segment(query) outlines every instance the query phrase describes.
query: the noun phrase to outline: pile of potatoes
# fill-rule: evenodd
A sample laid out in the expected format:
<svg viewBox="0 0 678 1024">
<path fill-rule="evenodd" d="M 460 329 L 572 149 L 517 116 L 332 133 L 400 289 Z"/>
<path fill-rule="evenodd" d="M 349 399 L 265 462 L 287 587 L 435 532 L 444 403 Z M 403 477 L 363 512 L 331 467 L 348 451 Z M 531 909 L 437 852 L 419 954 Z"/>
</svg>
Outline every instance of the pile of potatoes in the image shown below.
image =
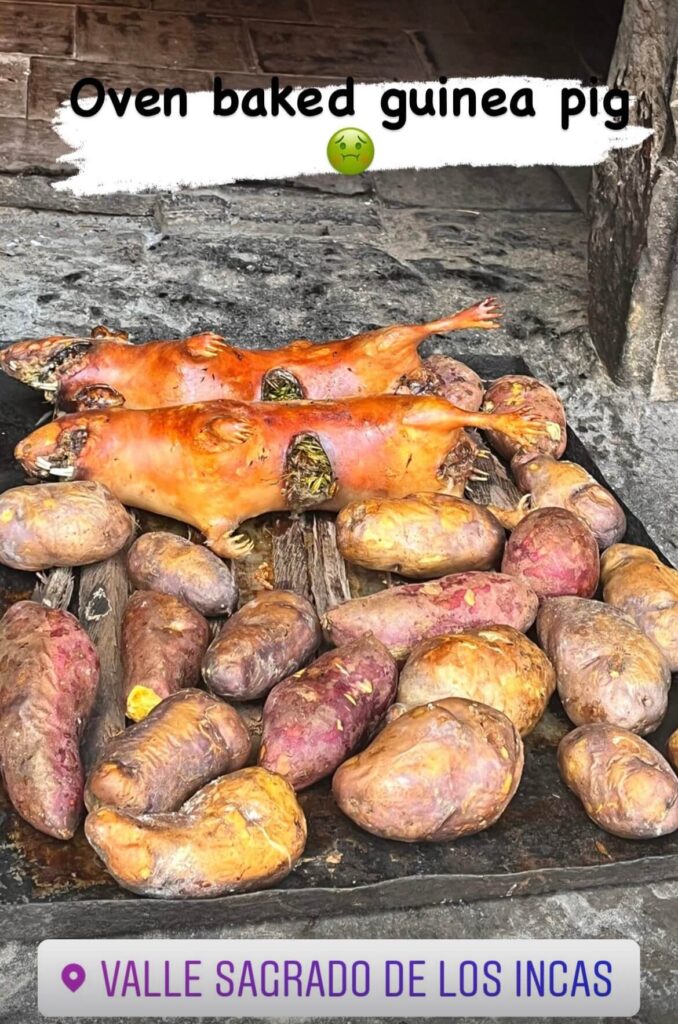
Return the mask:
<svg viewBox="0 0 678 1024">
<path fill-rule="evenodd" d="M 612 495 L 579 466 L 560 460 L 566 445 L 565 413 L 554 391 L 532 378 L 513 376 L 495 382 L 485 394 L 483 409 L 540 413 L 549 428 L 533 450 L 517 449 L 499 435 L 488 440 L 505 459 L 524 498 L 510 516 L 460 497 L 419 493 L 403 499 L 353 502 L 336 517 L 337 546 L 348 563 L 405 577 L 399 585 L 334 606 L 320 619 L 310 601 L 290 591 L 263 589 L 242 606 L 231 568 L 205 547 L 170 532 L 136 533 L 134 518 L 100 484 L 73 481 L 16 488 L 0 496 L 0 563 L 27 570 L 87 565 L 125 551 L 131 593 L 123 614 L 120 637 L 125 715 L 132 724 L 113 738 L 86 775 L 78 747 L 100 683 L 97 649 L 74 615 L 33 601 L 18 602 L 0 620 L 0 763 L 9 797 L 20 815 L 42 832 L 67 841 L 83 819 L 86 837 L 119 885 L 142 895 L 170 898 L 207 897 L 273 885 L 293 869 L 303 854 L 308 826 L 296 794 L 327 777 L 339 809 L 360 828 L 395 842 L 451 842 L 493 826 L 518 791 L 525 759 L 523 740 L 536 728 L 555 692 L 574 727 L 557 750 L 561 776 L 599 827 L 625 838 L 645 838 L 678 830 L 678 734 L 669 741 L 668 761 L 642 737 L 655 731 L 666 714 L 672 671 L 678 670 L 678 574 L 647 549 L 623 543 L 625 514 Z M 264 702 L 259 744 L 249 727 L 253 701 Z"/>
</svg>

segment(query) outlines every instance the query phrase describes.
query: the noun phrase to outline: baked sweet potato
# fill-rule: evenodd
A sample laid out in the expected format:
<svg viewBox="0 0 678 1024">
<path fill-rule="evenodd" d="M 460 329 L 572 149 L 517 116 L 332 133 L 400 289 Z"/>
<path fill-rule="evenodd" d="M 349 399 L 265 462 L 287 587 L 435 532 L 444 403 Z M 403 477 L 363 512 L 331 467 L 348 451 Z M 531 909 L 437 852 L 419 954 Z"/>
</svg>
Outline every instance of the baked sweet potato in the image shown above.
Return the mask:
<svg viewBox="0 0 678 1024">
<path fill-rule="evenodd" d="M 513 459 L 515 464 L 536 454 L 543 453 L 559 458 L 566 448 L 567 440 L 565 410 L 555 391 L 548 385 L 531 377 L 522 375 L 507 375 L 495 381 L 486 391 L 482 407 L 483 411 L 490 413 L 516 413 L 535 416 L 545 421 L 545 426 L 539 437 L 525 442 L 506 437 L 492 430 L 486 432 L 490 442 L 498 453 L 508 459 Z"/>
<path fill-rule="evenodd" d="M 589 817 L 600 827 L 610 833 L 628 839 L 645 839 L 668 834 L 678 829 L 678 779 L 660 753 L 647 742 L 631 732 L 610 724 L 591 724 L 582 726 L 567 734 L 560 743 L 558 750 L 558 763 L 563 780 L 581 801 Z"/>
<path fill-rule="evenodd" d="M 250 753 L 250 739 L 248 730 L 236 711 L 229 705 L 197 689 L 185 689 L 171 695 L 155 707 L 146 718 L 109 741 L 103 756 L 90 772 L 85 789 L 85 803 L 89 812 L 104 804 L 133 813 L 173 811 L 212 779 L 245 766 Z"/>
<path fill-rule="evenodd" d="M 604 601 L 628 614 L 663 653 L 672 671 L 678 671 L 678 571 L 662 563 L 655 553 L 644 547 L 626 544 L 618 544 L 606 550 L 601 563 L 601 577 Z"/>
<path fill-rule="evenodd" d="M 516 527 L 507 540 L 501 566 L 502 572 L 522 579 L 529 584 L 539 597 L 569 595 L 592 598 L 598 586 L 600 565 L 598 544 L 587 524 L 571 512 L 558 508 L 542 508 L 529 513 Z"/>
<path fill-rule="evenodd" d="M 124 676 L 123 682 L 127 716 L 136 722 L 140 721 L 162 700 L 180 689 L 195 686 L 199 680 L 201 664 L 210 639 L 209 624 L 199 613 L 175 597 L 152 591 L 136 591 L 130 598 L 125 609 L 121 630 L 121 641 Z"/>
<path fill-rule="evenodd" d="M 18 570 L 41 571 L 51 567 L 79 566 L 104 560 L 120 551 L 134 535 L 134 520 L 121 503 L 101 484 L 91 480 L 22 486 L 5 491 L 0 497 L 0 562 Z"/>
<path fill-rule="evenodd" d="M 98 479 L 127 505 L 190 523 L 205 533 L 207 545 L 221 557 L 245 557 L 253 544 L 236 530 L 244 520 L 273 511 L 319 508 L 335 512 L 351 501 L 374 497 L 402 497 L 419 492 L 455 493 L 460 484 L 459 447 L 468 426 L 510 433 L 520 445 L 542 435 L 544 421 L 512 413 L 495 415 L 461 410 L 438 396 L 386 395 L 335 401 L 311 402 L 256 402 L 220 401 L 148 410 L 117 409 L 66 415 L 35 430 L 16 447 L 16 456 L 30 474 L 46 477 L 52 470 L 80 479 Z"/>
<path fill-rule="evenodd" d="M 495 567 L 500 560 L 505 538 L 504 530 L 490 512 L 468 500 L 447 495 L 424 493 L 401 499 L 375 499 L 350 503 L 340 512 L 336 520 L 338 549 L 346 560 L 370 569 L 395 572 L 407 577 L 422 579 L 471 570 L 483 570 Z"/>
<path fill-rule="evenodd" d="M 555 689 L 555 672 L 543 652 L 523 634 L 509 626 L 492 626 L 462 632 L 425 641 L 415 647 L 401 672 L 396 700 L 406 709 L 451 697 L 461 697 L 485 704 L 504 713 L 523 736 L 532 731 L 542 716 Z"/>
<path fill-rule="evenodd" d="M 538 597 L 523 580 L 496 572 L 468 572 L 446 576 L 430 582 L 410 584 L 384 590 L 366 597 L 352 599 L 328 611 L 323 618 L 323 626 L 328 637 L 335 646 L 340 646 L 370 632 L 385 644 L 397 659 L 405 658 L 416 644 L 426 639 L 470 628 L 504 624 L 526 633 L 534 621 L 538 607 Z"/>
<path fill-rule="evenodd" d="M 397 665 L 387 650 L 374 636 L 369 635 L 323 655 L 307 668 L 282 682 L 269 694 L 264 709 L 262 741 L 258 761 L 264 767 L 282 776 L 298 791 L 330 774 L 370 735 L 394 700 L 397 682 Z"/>
<path fill-rule="evenodd" d="M 522 742 L 516 729 L 502 713 L 483 704 L 454 697 L 412 709 L 386 726 L 364 751 L 343 764 L 336 772 L 333 781 L 333 793 L 341 810 L 362 828 L 381 837 L 408 842 L 431 841 L 451 841 L 486 829 L 497 821 L 516 792 L 522 774 L 524 757 Z"/>
<path fill-rule="evenodd" d="M 70 839 L 73 835 L 82 817 L 84 774 L 78 745 L 93 704 L 98 682 L 99 664 L 97 653 L 86 633 L 75 618 L 65 611 L 50 609 L 31 601 L 22 601 L 11 606 L 0 623 L 0 766 L 9 798 L 20 815 L 37 830 L 60 839 Z"/>
<path fill-rule="evenodd" d="M 484 393 L 484 386 L 478 374 L 465 364 L 449 356 L 442 354 L 433 354 L 423 360 L 420 367 L 402 377 L 395 389 L 395 393 L 427 394 L 437 394 L 459 407 L 470 411 L 478 411 L 482 404 Z"/>
<path fill-rule="evenodd" d="M 99 808 L 88 816 L 85 823 L 86 837 L 119 885 L 138 894 L 169 899 L 203 898 L 267 887 L 281 880 L 293 869 L 304 849 L 306 838 L 306 822 L 293 790 L 285 780 L 258 767 L 249 767 L 214 780 L 200 790 L 175 812 L 136 815 L 108 807 Z"/>
<path fill-rule="evenodd" d="M 141 535 L 131 547 L 128 557 L 128 572 L 133 585 L 140 590 L 152 590 L 175 596 L 205 616 L 219 616 L 230 614 L 237 605 L 238 591 L 231 569 L 210 550 L 175 534 L 162 531 L 155 531 Z"/>
<path fill-rule="evenodd" d="M 202 668 L 205 685 L 218 696 L 244 701 L 252 700 L 265 694 L 276 684 L 305 664 L 320 644 L 322 634 L 317 614 L 309 601 L 291 591 L 276 590 L 259 593 L 226 622 L 206 653 Z"/>
<path fill-rule="evenodd" d="M 537 620 L 538 639 L 556 671 L 557 687 L 565 712 L 575 725 L 603 722 L 641 734 L 652 733 L 666 714 L 671 677 L 667 663 L 659 650 L 640 630 L 631 619 L 618 610 L 600 602 L 572 597 L 547 598 L 542 604 Z"/>
<path fill-rule="evenodd" d="M 612 494 L 595 480 L 583 467 L 569 461 L 559 461 L 549 455 L 539 455 L 526 462 L 514 464 L 512 468 L 517 485 L 525 494 L 529 494 L 529 506 L 532 510 L 549 507 L 559 507 L 571 512 L 584 521 L 593 534 L 601 551 L 620 540 L 626 532 L 626 515 Z"/>
</svg>

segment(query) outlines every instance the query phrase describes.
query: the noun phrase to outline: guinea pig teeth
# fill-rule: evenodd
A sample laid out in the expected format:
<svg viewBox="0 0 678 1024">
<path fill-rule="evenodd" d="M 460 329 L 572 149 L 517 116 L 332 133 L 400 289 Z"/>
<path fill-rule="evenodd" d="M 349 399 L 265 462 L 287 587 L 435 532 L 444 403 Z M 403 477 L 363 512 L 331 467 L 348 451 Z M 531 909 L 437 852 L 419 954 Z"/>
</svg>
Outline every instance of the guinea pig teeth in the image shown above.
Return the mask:
<svg viewBox="0 0 678 1024">
<path fill-rule="evenodd" d="M 72 478 L 75 474 L 75 467 L 50 467 L 50 473 L 55 476 L 64 478 L 68 479 Z"/>
<path fill-rule="evenodd" d="M 35 463 L 38 468 L 48 471 L 51 471 L 52 466 L 49 460 L 41 456 L 35 458 Z"/>
</svg>

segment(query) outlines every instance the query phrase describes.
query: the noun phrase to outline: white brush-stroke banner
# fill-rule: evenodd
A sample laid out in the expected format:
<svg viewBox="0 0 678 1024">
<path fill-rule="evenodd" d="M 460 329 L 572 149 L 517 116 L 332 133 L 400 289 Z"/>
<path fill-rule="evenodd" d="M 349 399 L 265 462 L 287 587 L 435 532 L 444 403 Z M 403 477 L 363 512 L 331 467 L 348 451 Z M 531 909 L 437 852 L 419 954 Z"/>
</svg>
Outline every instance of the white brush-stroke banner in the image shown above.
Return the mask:
<svg viewBox="0 0 678 1024">
<path fill-rule="evenodd" d="M 571 119 L 569 130 L 561 128 L 562 89 L 582 87 L 577 80 L 499 77 L 471 79 L 449 79 L 444 89 L 474 88 L 479 99 L 476 116 L 407 115 L 406 124 L 396 131 L 385 127 L 381 98 L 387 88 L 418 89 L 423 103 L 425 88 L 433 88 L 435 96 L 442 86 L 437 82 L 355 84 L 355 115 L 338 118 L 327 111 L 327 97 L 337 86 L 328 86 L 321 89 L 323 112 L 317 116 L 289 115 L 250 117 L 239 111 L 227 117 L 214 116 L 212 92 L 189 93 L 187 116 L 141 116 L 131 103 L 122 118 L 116 114 L 109 100 L 95 116 L 79 117 L 66 102 L 57 112 L 53 128 L 73 151 L 60 159 L 78 166 L 79 173 L 53 186 L 79 195 L 160 190 L 231 183 L 236 180 L 280 179 L 333 171 L 325 153 L 330 136 L 341 127 L 355 126 L 370 134 L 376 154 L 368 172 L 408 168 L 437 168 L 450 165 L 499 166 L 559 165 L 564 166 L 589 166 L 600 162 L 613 149 L 639 145 L 652 130 L 633 126 L 622 129 L 606 128 L 602 102 L 606 89 L 597 86 L 599 113 L 594 117 L 586 110 Z M 525 87 L 533 90 L 534 117 L 489 116 L 481 110 L 480 96 L 491 88 L 503 88 L 508 97 Z"/>
</svg>

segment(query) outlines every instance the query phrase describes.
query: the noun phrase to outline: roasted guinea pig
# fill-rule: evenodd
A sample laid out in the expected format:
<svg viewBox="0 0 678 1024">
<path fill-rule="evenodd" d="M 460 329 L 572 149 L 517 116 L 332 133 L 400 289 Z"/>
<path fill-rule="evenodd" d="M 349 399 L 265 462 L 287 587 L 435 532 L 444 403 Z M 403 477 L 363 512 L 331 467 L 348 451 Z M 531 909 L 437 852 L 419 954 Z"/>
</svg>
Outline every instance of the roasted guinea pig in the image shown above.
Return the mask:
<svg viewBox="0 0 678 1024">
<path fill-rule="evenodd" d="M 433 365 L 424 370 L 417 348 L 430 335 L 465 329 L 497 328 L 500 311 L 493 298 L 439 320 L 421 325 L 394 325 L 325 344 L 300 339 L 278 349 L 236 349 L 215 333 L 203 333 L 184 340 L 159 340 L 136 346 L 128 342 L 127 335 L 97 328 L 89 338 L 55 337 L 18 342 L 0 350 L 0 370 L 52 396 L 65 408 L 87 409 L 120 406 L 142 409 L 221 399 L 284 401 L 292 399 L 326 399 L 389 393 L 407 387 L 409 376 L 413 376 L 413 390 L 448 386 Z"/>
<path fill-rule="evenodd" d="M 65 415 L 37 429 L 16 447 L 16 456 L 29 473 L 45 477 L 56 468 L 61 476 L 97 480 L 107 486 L 122 503 L 188 522 L 204 532 L 208 546 L 224 558 L 246 555 L 252 543 L 233 532 L 244 520 L 270 511 L 307 508 L 340 509 L 351 501 L 375 497 L 403 497 L 414 492 L 452 492 L 458 483 L 449 461 L 463 428 L 469 426 L 507 432 L 519 444 L 526 444 L 542 426 L 541 421 L 511 413 L 497 415 L 464 411 L 437 397 L 383 395 L 332 402 L 251 403 L 224 401 L 151 410 L 114 409 Z"/>
</svg>

